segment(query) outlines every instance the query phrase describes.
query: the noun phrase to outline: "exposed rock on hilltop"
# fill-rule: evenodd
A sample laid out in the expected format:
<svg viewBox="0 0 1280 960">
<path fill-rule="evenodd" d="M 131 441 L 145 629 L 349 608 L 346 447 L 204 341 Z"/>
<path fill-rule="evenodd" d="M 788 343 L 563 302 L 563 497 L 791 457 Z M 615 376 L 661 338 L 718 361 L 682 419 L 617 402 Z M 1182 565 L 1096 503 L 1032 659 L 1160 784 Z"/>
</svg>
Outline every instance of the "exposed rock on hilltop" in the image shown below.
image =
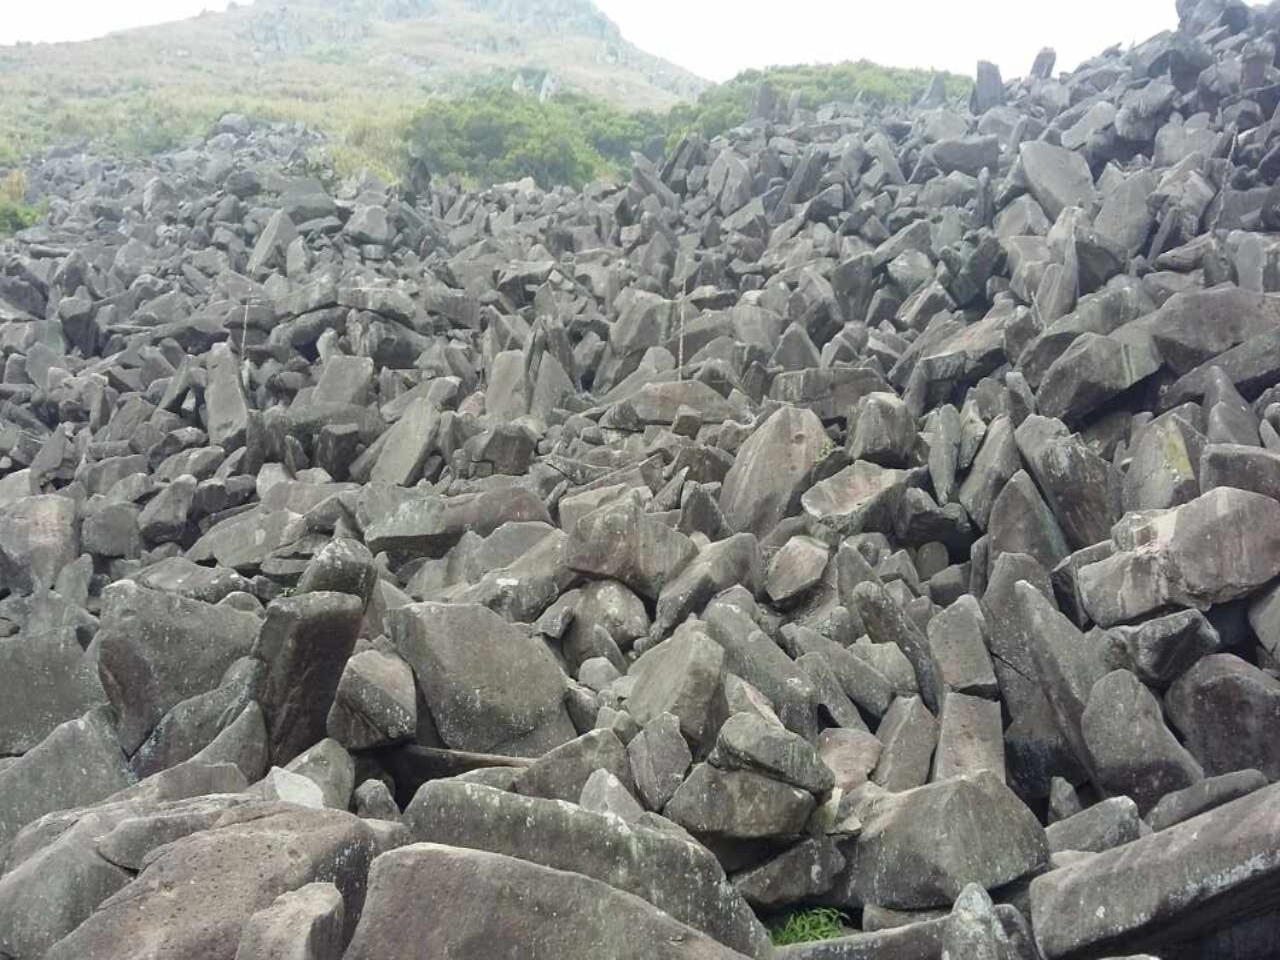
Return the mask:
<svg viewBox="0 0 1280 960">
<path fill-rule="evenodd" d="M 1047 51 L 1027 79 L 1007 83 L 984 65 L 968 103 L 790 109 L 762 94 L 755 120 L 710 143 L 691 135 L 623 186 L 542 192 L 527 181 L 473 193 L 444 178 L 414 197 L 365 177 L 331 191 L 295 170 L 308 135 L 229 116 L 203 145 L 131 165 L 66 156 L 31 171 L 52 202 L 49 220 L 0 248 L 0 955 L 21 960 L 487 957 L 1094 958 L 1272 958 L 1280 941 L 1273 894 L 1280 879 L 1280 678 L 1280 304 L 1276 26 L 1272 12 L 1206 0 L 1180 5 L 1183 28 L 1055 78 Z M 846 937 L 774 950 L 762 920 L 813 904 L 843 911 Z"/>
</svg>

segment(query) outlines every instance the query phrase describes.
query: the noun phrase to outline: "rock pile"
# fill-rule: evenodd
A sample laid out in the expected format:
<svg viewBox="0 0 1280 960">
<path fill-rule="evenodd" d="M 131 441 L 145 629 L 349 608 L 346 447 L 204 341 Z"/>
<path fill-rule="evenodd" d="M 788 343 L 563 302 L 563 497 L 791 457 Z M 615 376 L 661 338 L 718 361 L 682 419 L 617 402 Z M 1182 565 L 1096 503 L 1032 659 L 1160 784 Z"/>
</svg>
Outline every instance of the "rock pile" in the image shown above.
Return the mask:
<svg viewBox="0 0 1280 960">
<path fill-rule="evenodd" d="M 1225 0 L 1179 0 L 1182 28 L 1054 79 L 1051 51 L 1016 83 L 984 64 L 967 105 L 934 91 L 912 110 L 858 103 L 783 109 L 764 91 L 753 121 L 711 142 L 689 135 L 659 167 L 638 158 L 628 184 L 544 192 L 525 182 L 475 193 L 438 179 L 430 196 L 410 197 L 366 177 L 333 190 L 296 172 L 308 135 L 227 116 L 209 140 L 140 164 L 53 156 L 32 177 L 54 199 L 50 218 L 0 251 L 0 953 L 6 960 L 584 958 L 1257 958 L 1280 954 L 1280 498 L 1280 107 L 1279 12 Z M 774 950 L 763 920 L 812 904 L 843 911 L 847 937 Z"/>
</svg>

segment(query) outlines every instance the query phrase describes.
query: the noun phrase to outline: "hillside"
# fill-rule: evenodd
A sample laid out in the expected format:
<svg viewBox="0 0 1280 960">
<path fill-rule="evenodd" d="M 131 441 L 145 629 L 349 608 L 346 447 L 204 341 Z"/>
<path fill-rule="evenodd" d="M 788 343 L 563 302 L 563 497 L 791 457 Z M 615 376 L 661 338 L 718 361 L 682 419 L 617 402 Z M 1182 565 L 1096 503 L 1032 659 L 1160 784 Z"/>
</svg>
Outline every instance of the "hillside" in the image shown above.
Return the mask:
<svg viewBox="0 0 1280 960">
<path fill-rule="evenodd" d="M 378 141 L 394 134 L 428 94 L 461 92 L 481 84 L 518 85 L 537 92 L 571 88 L 624 109 L 665 111 L 680 102 L 691 101 L 707 86 L 703 80 L 624 41 L 616 26 L 588 0 L 261 0 L 254 4 L 178 22 L 122 32 L 85 43 L 0 46 L 0 164 L 67 141 L 86 140 L 123 152 L 140 153 L 164 147 L 230 110 L 276 120 L 297 120 L 349 139 L 354 150 L 377 159 Z"/>
</svg>

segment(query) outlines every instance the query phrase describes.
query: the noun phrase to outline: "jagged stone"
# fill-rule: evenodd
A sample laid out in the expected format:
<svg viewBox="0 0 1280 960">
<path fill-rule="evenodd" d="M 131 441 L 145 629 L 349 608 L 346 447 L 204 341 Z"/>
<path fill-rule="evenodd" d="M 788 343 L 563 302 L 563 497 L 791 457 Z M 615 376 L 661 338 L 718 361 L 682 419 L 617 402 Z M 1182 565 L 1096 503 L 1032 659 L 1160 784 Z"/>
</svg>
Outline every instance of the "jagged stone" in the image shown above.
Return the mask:
<svg viewBox="0 0 1280 960">
<path fill-rule="evenodd" d="M 969 882 L 990 890 L 1042 868 L 1049 856 L 1044 831 L 1034 816 L 997 778 L 986 772 L 972 777 L 956 778 L 879 799 L 864 818 L 861 836 L 843 849 L 849 866 L 831 894 L 837 902 L 851 907 L 872 904 L 901 909 L 915 909 L 951 905 Z"/>
</svg>

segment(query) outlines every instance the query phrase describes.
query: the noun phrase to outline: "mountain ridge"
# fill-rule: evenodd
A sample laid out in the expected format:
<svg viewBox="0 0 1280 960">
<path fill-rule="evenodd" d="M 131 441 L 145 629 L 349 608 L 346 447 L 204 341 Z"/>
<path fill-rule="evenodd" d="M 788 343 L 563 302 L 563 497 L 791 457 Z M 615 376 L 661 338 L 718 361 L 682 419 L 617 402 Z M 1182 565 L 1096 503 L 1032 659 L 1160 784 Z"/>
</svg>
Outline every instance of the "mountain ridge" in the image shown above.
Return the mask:
<svg viewBox="0 0 1280 960">
<path fill-rule="evenodd" d="M 52 145 L 77 140 L 139 153 L 165 146 L 229 110 L 252 113 L 264 119 L 298 121 L 360 139 L 400 124 L 431 95 L 463 92 L 490 83 L 517 83 L 541 91 L 570 88 L 624 109 L 661 111 L 696 99 L 708 82 L 625 41 L 616 25 L 589 0 L 339 0 L 262 0 L 185 20 L 116 32 L 95 40 L 52 44 L 21 44 L 0 47 L 0 162 L 12 162 Z"/>
</svg>

